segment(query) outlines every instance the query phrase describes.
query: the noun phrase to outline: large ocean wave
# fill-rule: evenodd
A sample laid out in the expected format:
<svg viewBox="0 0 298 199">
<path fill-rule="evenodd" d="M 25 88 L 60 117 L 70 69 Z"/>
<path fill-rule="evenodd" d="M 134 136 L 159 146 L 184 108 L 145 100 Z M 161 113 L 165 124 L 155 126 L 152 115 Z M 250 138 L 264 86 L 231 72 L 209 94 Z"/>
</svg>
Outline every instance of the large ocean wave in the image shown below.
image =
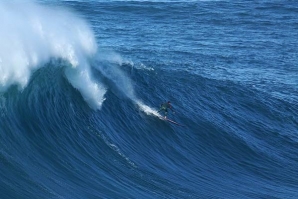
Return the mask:
<svg viewBox="0 0 298 199">
<path fill-rule="evenodd" d="M 133 100 L 142 108 L 146 106 L 138 99 L 134 93 L 134 89 L 128 77 L 119 68 L 122 59 L 120 55 L 112 52 L 99 54 L 97 52 L 98 49 L 94 34 L 90 28 L 88 23 L 71 12 L 67 10 L 55 7 L 45 7 L 37 4 L 3 3 L 0 4 L 0 20 L 4 27 L 0 34 L 1 49 L 0 50 L 0 69 L 1 73 L 0 78 L 0 87 L 2 91 L 15 84 L 22 90 L 27 85 L 33 72 L 42 67 L 52 59 L 61 59 L 65 60 L 69 63 L 65 69 L 65 74 L 72 86 L 80 91 L 86 102 L 94 109 L 100 109 L 105 98 L 106 86 L 101 82 L 99 77 L 95 80 L 92 75 L 90 63 L 92 59 L 100 61 L 93 62 L 93 67 L 99 71 L 106 77 L 112 80 L 126 96 Z M 113 64 L 102 64 L 103 61 Z M 22 7 L 22 12 L 17 11 Z"/>
<path fill-rule="evenodd" d="M 222 44 L 222 37 L 210 34 L 214 28 L 223 28 L 217 14 L 222 8 L 208 2 L 203 6 L 203 15 L 197 12 L 194 2 L 190 4 L 170 4 L 152 1 L 118 2 L 99 4 L 95 1 L 59 1 L 79 10 L 83 9 L 81 14 L 59 7 L 30 3 L 0 2 L 0 9 L 0 66 L 0 199 L 19 198 L 209 198 L 289 198 L 297 196 L 297 153 L 298 137 L 297 106 L 295 92 L 295 74 L 285 85 L 279 84 L 286 73 L 279 76 L 276 71 L 258 76 L 254 75 L 267 70 L 256 64 L 253 71 L 236 68 L 237 59 L 226 55 L 236 49 L 229 42 Z M 175 113 L 169 112 L 169 118 L 186 126 L 182 127 L 160 119 L 157 110 L 161 102 L 172 101 Z M 205 37 L 200 45 L 200 52 L 195 52 L 199 44 L 192 25 L 197 25 L 192 13 L 209 20 L 199 22 L 205 26 L 202 35 L 210 35 L 211 39 Z M 259 89 L 262 85 L 269 89 L 276 78 L 277 91 L 285 90 L 294 96 L 286 97 L 273 95 L 268 89 Z M 238 52 L 244 57 L 249 57 L 251 51 L 260 52 L 248 46 Z M 239 14 L 228 1 L 220 5 Z M 183 5 L 192 12 L 179 12 L 180 22 L 176 15 Z M 169 31 L 166 35 L 154 35 L 156 30 Z M 105 48 L 101 48 L 99 39 L 106 39 Z M 118 22 L 119 17 L 124 19 L 118 24 L 110 24 L 114 20 Z M 176 27 L 184 27 L 185 21 L 189 30 Z M 140 12 L 144 20 L 138 20 Z M 177 20 L 177 24 L 171 23 L 173 19 Z"/>
</svg>

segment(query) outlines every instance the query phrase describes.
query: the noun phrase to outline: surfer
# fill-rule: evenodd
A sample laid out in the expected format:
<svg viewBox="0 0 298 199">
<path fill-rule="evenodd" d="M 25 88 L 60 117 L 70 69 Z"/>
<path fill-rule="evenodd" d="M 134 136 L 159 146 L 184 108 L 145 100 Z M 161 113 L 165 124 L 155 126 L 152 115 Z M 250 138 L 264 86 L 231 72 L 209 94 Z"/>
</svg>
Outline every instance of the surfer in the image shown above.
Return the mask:
<svg viewBox="0 0 298 199">
<path fill-rule="evenodd" d="M 162 104 L 161 105 L 159 111 L 158 109 L 158 113 L 162 111 L 164 111 L 165 116 L 163 117 L 167 118 L 168 110 L 168 109 L 172 109 L 171 110 L 174 114 L 174 111 L 170 101 L 169 101 L 167 102 L 166 102 Z"/>
</svg>

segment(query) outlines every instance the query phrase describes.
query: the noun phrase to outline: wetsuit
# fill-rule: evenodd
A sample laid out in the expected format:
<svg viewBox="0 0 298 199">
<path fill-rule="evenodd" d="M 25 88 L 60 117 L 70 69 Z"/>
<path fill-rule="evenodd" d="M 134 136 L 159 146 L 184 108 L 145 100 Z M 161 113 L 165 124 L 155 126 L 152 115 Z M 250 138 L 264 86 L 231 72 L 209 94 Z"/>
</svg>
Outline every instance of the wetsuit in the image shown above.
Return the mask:
<svg viewBox="0 0 298 199">
<path fill-rule="evenodd" d="M 166 102 L 166 103 L 161 104 L 161 106 L 158 112 L 163 111 L 164 111 L 165 115 L 166 118 L 168 113 L 168 108 L 172 110 L 173 112 L 173 109 L 171 105 L 171 104 Z"/>
</svg>

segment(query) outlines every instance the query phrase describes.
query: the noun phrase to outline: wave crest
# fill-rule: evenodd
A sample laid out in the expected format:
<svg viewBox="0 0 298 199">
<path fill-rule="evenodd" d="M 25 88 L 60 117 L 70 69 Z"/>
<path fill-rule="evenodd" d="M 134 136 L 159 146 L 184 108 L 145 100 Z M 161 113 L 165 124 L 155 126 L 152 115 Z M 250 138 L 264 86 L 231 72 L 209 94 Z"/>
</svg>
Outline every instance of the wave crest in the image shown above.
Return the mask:
<svg viewBox="0 0 298 199">
<path fill-rule="evenodd" d="M 54 7 L 46 7 L 32 3 L 14 3 L 0 2 L 0 23 L 2 26 L 0 33 L 0 91 L 4 91 L 13 84 L 18 85 L 21 90 L 27 85 L 33 72 L 37 69 L 43 66 L 53 58 L 68 60 L 71 69 L 66 69 L 66 75 L 71 84 L 80 91 L 84 98 L 93 107 L 99 109 L 104 99 L 105 87 L 98 82 L 93 80 L 90 71 L 90 67 L 88 62 L 89 58 L 96 54 L 97 46 L 93 32 L 87 23 L 68 10 Z M 69 74 L 72 69 L 72 75 Z"/>
</svg>

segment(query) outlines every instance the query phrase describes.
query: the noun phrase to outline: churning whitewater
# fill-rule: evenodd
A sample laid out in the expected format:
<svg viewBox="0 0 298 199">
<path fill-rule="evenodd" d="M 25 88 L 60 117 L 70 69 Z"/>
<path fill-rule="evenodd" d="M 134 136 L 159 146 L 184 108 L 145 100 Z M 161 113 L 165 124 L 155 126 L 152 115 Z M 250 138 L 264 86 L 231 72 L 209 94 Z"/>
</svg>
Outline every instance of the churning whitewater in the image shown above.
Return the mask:
<svg viewBox="0 0 298 199">
<path fill-rule="evenodd" d="M 27 85 L 33 72 L 42 67 L 52 59 L 62 59 L 69 62 L 69 66 L 65 68 L 65 74 L 71 84 L 81 92 L 85 100 L 89 102 L 93 106 L 99 109 L 104 101 L 104 96 L 106 88 L 101 83 L 94 80 L 90 71 L 89 59 L 96 54 L 97 46 L 94 35 L 92 31 L 87 23 L 70 12 L 56 7 L 50 8 L 31 3 L 13 3 L 1 2 L 0 7 L 0 17 L 2 28 L 0 35 L 1 48 L 0 49 L 1 65 L 0 69 L 1 73 L 1 90 L 6 90 L 9 86 L 17 84 L 22 90 Z"/>
</svg>

